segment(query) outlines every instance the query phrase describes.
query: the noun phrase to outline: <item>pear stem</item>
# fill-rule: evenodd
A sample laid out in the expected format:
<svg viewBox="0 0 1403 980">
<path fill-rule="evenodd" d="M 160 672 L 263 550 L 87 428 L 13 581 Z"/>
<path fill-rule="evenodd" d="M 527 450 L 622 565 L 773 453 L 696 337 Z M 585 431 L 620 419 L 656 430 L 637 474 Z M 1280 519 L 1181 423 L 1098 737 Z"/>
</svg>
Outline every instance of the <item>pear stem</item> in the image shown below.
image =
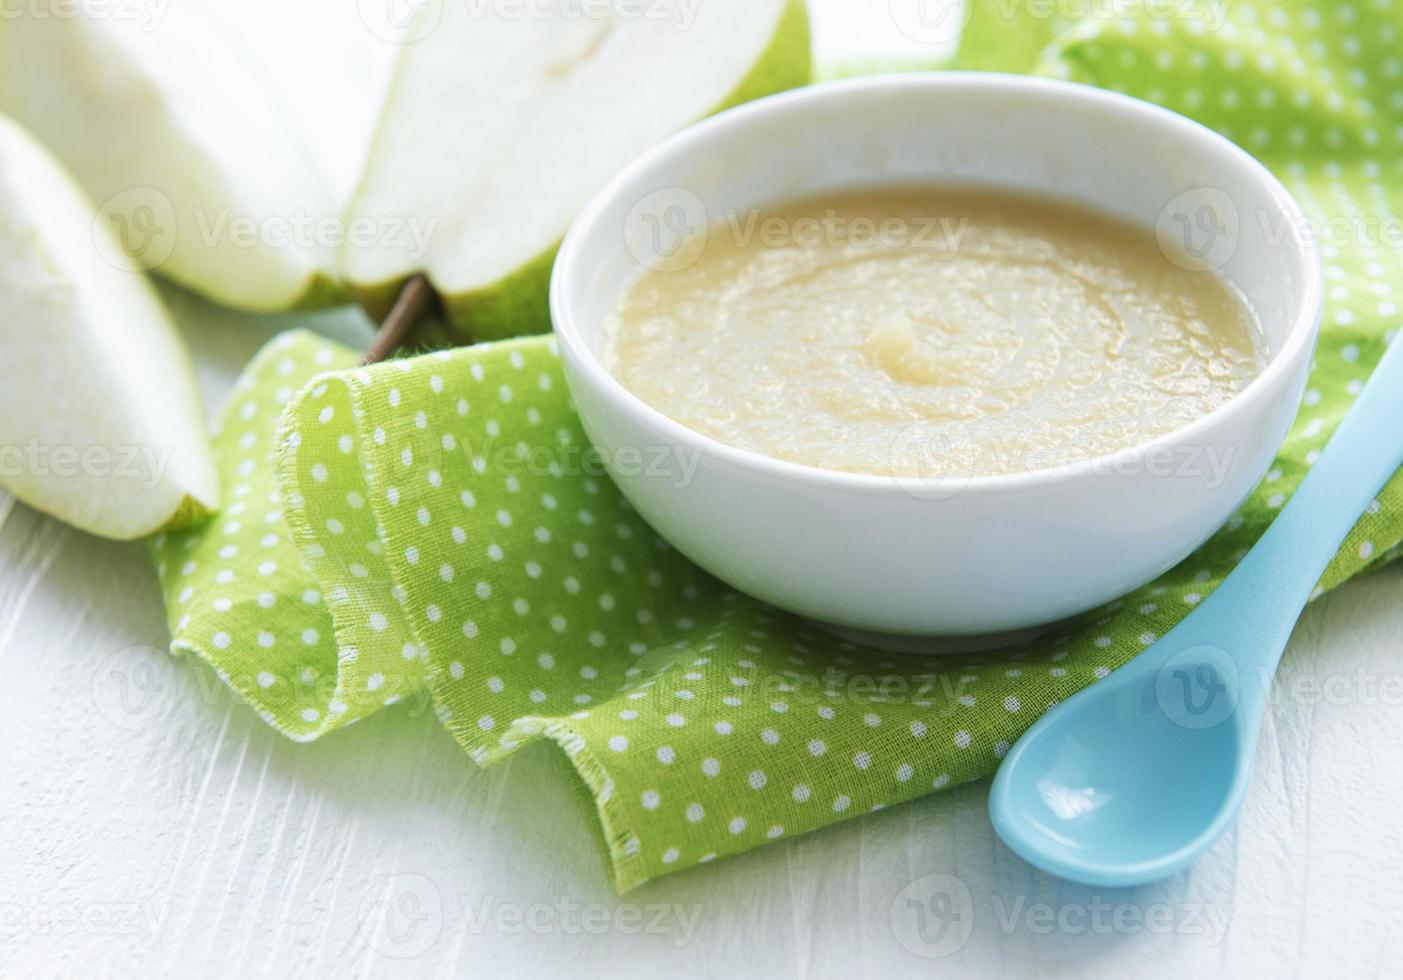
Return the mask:
<svg viewBox="0 0 1403 980">
<path fill-rule="evenodd" d="M 376 333 L 362 361 L 363 366 L 376 363 L 384 359 L 397 348 L 430 307 L 434 298 L 433 290 L 424 274 L 417 274 L 408 280 L 401 289 L 392 307 Z"/>
</svg>

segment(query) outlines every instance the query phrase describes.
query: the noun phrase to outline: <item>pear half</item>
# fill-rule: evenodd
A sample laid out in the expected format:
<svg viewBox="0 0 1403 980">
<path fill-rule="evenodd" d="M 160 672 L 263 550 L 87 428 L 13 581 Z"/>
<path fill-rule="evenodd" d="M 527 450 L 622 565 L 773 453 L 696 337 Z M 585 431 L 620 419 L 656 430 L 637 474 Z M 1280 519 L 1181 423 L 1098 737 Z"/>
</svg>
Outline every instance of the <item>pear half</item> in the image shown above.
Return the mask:
<svg viewBox="0 0 1403 980">
<path fill-rule="evenodd" d="M 115 4 L 93 0 L 30 0 L 0 22 L 0 108 L 35 135 L 59 158 L 111 223 L 135 262 L 221 304 L 258 312 L 319 304 L 336 296 L 331 271 L 339 244 L 335 210 L 324 182 L 284 108 L 285 101 L 189 3 Z"/>
<path fill-rule="evenodd" d="M 218 485 L 188 358 L 171 323 L 145 276 L 111 263 L 120 252 L 84 195 L 46 150 L 18 125 L 0 116 L 0 392 L 0 483 L 23 501 L 70 524 L 107 538 L 130 539 L 189 522 L 218 506 Z"/>
<path fill-rule="evenodd" d="M 402 282 L 423 271 L 441 297 L 451 334 L 458 339 L 488 339 L 548 331 L 548 281 L 555 250 L 572 220 L 603 183 L 638 154 L 684 126 L 730 105 L 806 83 L 810 78 L 808 16 L 803 0 L 619 0 L 584 3 L 572 0 L 503 3 L 463 0 L 423 5 L 409 28 L 359 189 L 352 199 L 347 227 L 381 228 L 376 241 L 347 242 L 343 275 L 373 315 L 383 315 Z"/>
</svg>

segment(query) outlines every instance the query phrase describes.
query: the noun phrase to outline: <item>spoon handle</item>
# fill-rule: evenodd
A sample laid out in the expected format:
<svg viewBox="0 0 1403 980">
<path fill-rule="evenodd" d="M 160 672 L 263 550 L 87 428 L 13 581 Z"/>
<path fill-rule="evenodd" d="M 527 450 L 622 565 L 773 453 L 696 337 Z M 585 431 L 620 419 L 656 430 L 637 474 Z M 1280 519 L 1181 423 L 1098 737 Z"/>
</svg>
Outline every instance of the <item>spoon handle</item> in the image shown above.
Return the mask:
<svg viewBox="0 0 1403 980">
<path fill-rule="evenodd" d="M 1294 626 L 1319 579 L 1378 490 L 1403 463 L 1403 343 L 1392 343 L 1338 430 L 1279 515 L 1247 555 L 1203 604 L 1164 639 L 1177 635 L 1171 646 L 1181 650 L 1190 642 L 1214 644 L 1230 652 L 1239 667 L 1270 678 Z"/>
</svg>

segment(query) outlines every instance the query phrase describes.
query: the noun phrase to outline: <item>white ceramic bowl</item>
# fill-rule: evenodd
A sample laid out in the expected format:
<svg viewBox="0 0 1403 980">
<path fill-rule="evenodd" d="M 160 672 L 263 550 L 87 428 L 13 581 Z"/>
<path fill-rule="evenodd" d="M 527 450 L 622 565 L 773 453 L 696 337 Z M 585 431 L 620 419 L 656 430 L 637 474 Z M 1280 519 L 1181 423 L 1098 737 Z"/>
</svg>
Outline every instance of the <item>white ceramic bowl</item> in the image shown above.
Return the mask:
<svg viewBox="0 0 1403 980">
<path fill-rule="evenodd" d="M 1062 82 L 995 74 L 941 73 L 879 77 L 813 86 L 735 108 L 679 133 L 631 164 L 599 192 L 569 231 L 555 265 L 550 302 L 566 374 L 585 427 L 619 486 L 644 517 L 681 552 L 734 587 L 787 610 L 865 636 L 962 638 L 965 646 L 1063 619 L 1133 590 L 1179 562 L 1227 520 L 1265 473 L 1299 404 L 1319 322 L 1322 290 L 1319 264 L 1295 201 L 1266 169 L 1236 145 L 1178 114 L 1117 94 Z M 1014 475 L 928 481 L 841 473 L 780 461 L 718 443 L 668 418 L 627 391 L 600 363 L 605 320 L 626 285 L 728 214 L 830 189 L 914 181 L 975 182 L 1037 192 L 1086 203 L 1154 230 L 1175 260 L 1218 267 L 1258 312 L 1270 353 L 1266 370 L 1225 406 L 1145 446 L 1096 461 Z"/>
</svg>

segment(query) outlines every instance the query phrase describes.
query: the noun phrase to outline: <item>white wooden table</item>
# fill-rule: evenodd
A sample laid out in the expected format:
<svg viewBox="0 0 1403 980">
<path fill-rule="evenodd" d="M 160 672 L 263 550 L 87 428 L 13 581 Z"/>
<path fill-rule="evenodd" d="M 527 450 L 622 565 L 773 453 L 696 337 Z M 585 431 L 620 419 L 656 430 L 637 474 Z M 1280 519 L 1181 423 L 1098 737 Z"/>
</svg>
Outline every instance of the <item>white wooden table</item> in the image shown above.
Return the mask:
<svg viewBox="0 0 1403 980">
<path fill-rule="evenodd" d="M 274 734 L 200 666 L 164 657 L 167 638 L 153 573 L 142 546 L 104 543 L 46 519 L 0 494 L 0 976 L 472 975 L 879 977 L 896 976 L 1397 976 L 1403 957 L 1403 823 L 1403 568 L 1391 568 L 1324 598 L 1306 614 L 1287 653 L 1257 755 L 1257 771 L 1239 825 L 1186 876 L 1127 892 L 1076 887 L 1035 872 L 996 842 L 985 815 L 986 785 L 965 787 L 653 883 L 621 899 L 609 892 L 586 812 L 558 755 L 541 745 L 493 771 L 478 771 L 428 713 L 405 704 L 318 744 L 300 747 Z M 242 317 L 169 293 L 194 349 L 210 406 L 218 405 L 240 365 L 285 321 Z M 360 110 L 317 114 L 317 102 L 343 85 L 325 60 L 296 95 L 325 156 L 354 152 Z M 820 50 L 856 36 L 872 44 L 872 9 L 820 2 Z M 352 313 L 312 318 L 325 331 L 363 340 L 368 326 Z M 288 70 L 249 14 L 239 20 L 276 71 Z M 311 16 L 301 4 L 278 4 L 288 32 Z M 325 57 L 356 65 L 350 40 Z"/>
<path fill-rule="evenodd" d="M 995 840 L 985 815 L 985 784 L 958 789 L 651 884 L 620 900 L 609 893 L 587 814 L 572 791 L 572 774 L 543 746 L 492 771 L 478 771 L 431 717 L 404 705 L 319 744 L 298 746 L 274 734 L 203 669 L 160 654 L 166 636 L 154 577 L 141 547 L 100 542 L 6 502 L 0 533 L 0 774 L 0 976 L 382 975 L 543 975 L 882 977 L 935 969 L 954 976 L 1396 976 L 1403 949 L 1397 906 L 1402 890 L 1403 713 L 1400 709 L 1403 567 L 1355 583 L 1311 608 L 1288 651 L 1258 752 L 1256 776 L 1240 824 L 1190 874 L 1147 889 L 1099 892 L 1036 874 Z M 907 898 L 937 898 L 948 894 L 973 934 L 926 942 Z"/>
</svg>

